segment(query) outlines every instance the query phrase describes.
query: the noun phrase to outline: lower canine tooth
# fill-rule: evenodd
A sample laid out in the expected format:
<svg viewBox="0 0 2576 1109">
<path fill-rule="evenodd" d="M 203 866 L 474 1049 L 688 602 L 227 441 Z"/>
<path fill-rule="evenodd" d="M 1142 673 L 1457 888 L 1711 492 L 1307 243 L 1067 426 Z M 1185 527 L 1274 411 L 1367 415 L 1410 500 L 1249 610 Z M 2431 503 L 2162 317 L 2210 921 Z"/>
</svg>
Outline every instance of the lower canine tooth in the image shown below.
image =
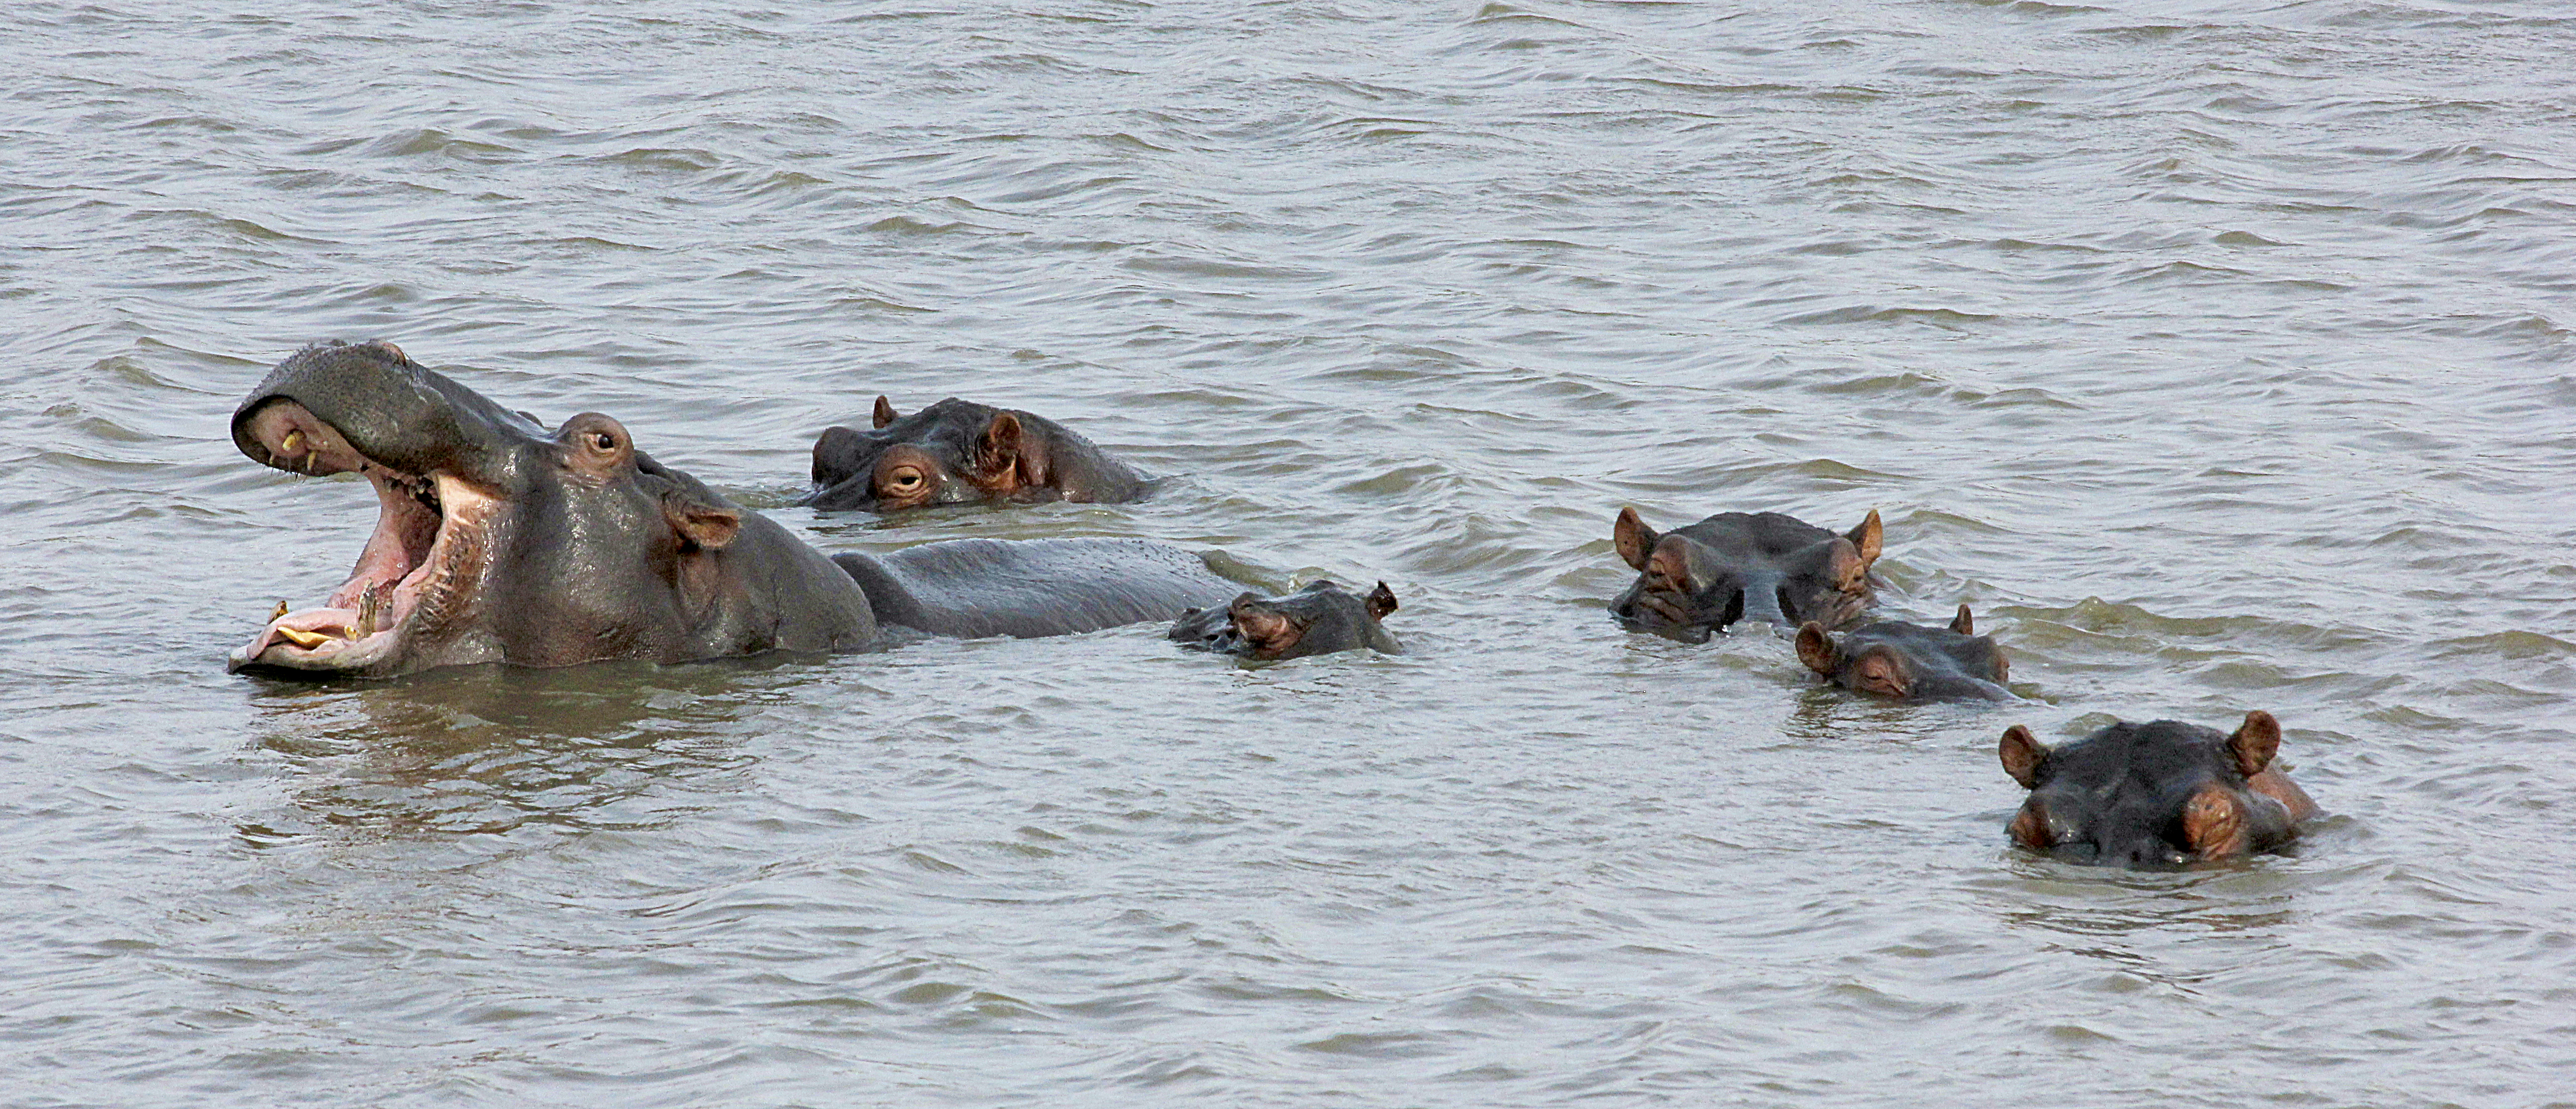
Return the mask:
<svg viewBox="0 0 2576 1109">
<path fill-rule="evenodd" d="M 362 593 L 359 604 L 358 615 L 352 631 L 352 638 L 363 638 L 373 634 L 377 629 L 377 623 L 382 607 L 382 584 L 378 583 L 367 587 Z"/>
<path fill-rule="evenodd" d="M 286 615 L 290 611 L 286 602 L 280 599 L 268 621 L 272 623 Z"/>
</svg>

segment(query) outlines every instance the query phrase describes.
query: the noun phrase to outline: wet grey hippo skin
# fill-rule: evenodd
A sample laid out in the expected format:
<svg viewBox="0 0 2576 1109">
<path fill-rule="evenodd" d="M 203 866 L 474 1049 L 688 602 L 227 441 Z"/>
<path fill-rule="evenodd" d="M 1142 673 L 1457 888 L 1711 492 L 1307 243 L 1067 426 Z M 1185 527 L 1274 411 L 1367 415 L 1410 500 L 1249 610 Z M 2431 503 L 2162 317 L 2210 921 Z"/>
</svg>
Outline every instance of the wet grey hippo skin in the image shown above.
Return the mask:
<svg viewBox="0 0 2576 1109">
<path fill-rule="evenodd" d="M 1894 621 L 1873 622 L 1837 638 L 1816 621 L 1805 622 L 1795 637 L 1799 659 L 1828 682 L 1850 689 L 1904 699 L 2010 699 L 2007 656 L 1991 637 L 1974 635 L 1972 612 L 1963 602 L 1947 629 Z"/>
<path fill-rule="evenodd" d="M 1633 508 L 1622 508 L 1612 533 L 1618 553 L 1640 576 L 1609 605 L 1613 616 L 1625 627 L 1689 643 L 1705 643 L 1713 632 L 1741 620 L 1766 621 L 1783 630 L 1811 620 L 1831 630 L 1856 620 L 1872 595 L 1868 570 L 1881 552 L 1882 526 L 1874 509 L 1861 524 L 1840 535 L 1780 513 L 1722 513 L 1663 534 L 1645 525 Z"/>
<path fill-rule="evenodd" d="M 2232 735 L 2179 721 L 2115 722 L 2088 737 L 2052 750 L 2018 724 L 2004 732 L 1998 751 L 2007 773 L 2031 792 L 2008 829 L 2015 843 L 2073 861 L 2128 866 L 2165 866 L 2229 858 L 2280 847 L 2296 836 L 2298 822 L 2317 814 L 2318 806 L 2273 763 L 2281 728 L 2270 714 L 2256 709 Z"/>
<path fill-rule="evenodd" d="M 908 416 L 898 415 L 886 396 L 876 400 L 870 431 L 840 425 L 825 430 L 813 446 L 812 491 L 800 502 L 817 509 L 883 512 L 933 505 L 986 502 L 1021 503 L 1055 500 L 1106 503 L 1132 501 L 1144 495 L 1144 476 L 1057 422 L 1022 411 L 998 409 L 950 397 Z"/>
<path fill-rule="evenodd" d="M 359 473 L 372 485 L 381 513 L 350 577 L 316 607 L 281 612 L 230 659 L 230 668 L 293 676 L 390 676 L 445 665 L 494 662 L 557 667 L 609 658 L 671 663 L 783 650 L 828 651 L 862 648 L 878 637 L 866 600 L 837 566 L 774 523 L 641 453 L 618 421 L 596 413 L 577 414 L 552 431 L 407 358 L 390 343 L 316 345 L 287 358 L 240 404 L 230 427 L 238 448 L 255 462 L 304 475 Z"/>
<path fill-rule="evenodd" d="M 1366 648 L 1390 654 L 1402 654 L 1401 644 L 1381 626 L 1381 620 L 1398 607 L 1396 597 L 1383 580 L 1365 597 L 1352 593 L 1326 578 L 1288 594 L 1268 598 L 1244 591 L 1224 607 L 1211 607 L 1187 613 L 1174 623 L 1168 637 L 1188 647 L 1266 661 Z"/>
<path fill-rule="evenodd" d="M 1213 573 L 1200 557 L 1172 545 L 1132 539 L 1079 538 L 1024 540 L 965 539 L 927 544 L 882 555 L 843 553 L 832 558 L 862 588 L 879 619 L 937 635 L 963 637 L 1032 637 L 1083 632 L 1138 622 L 1170 620 L 1191 608 L 1219 603 L 1242 587 Z"/>
</svg>

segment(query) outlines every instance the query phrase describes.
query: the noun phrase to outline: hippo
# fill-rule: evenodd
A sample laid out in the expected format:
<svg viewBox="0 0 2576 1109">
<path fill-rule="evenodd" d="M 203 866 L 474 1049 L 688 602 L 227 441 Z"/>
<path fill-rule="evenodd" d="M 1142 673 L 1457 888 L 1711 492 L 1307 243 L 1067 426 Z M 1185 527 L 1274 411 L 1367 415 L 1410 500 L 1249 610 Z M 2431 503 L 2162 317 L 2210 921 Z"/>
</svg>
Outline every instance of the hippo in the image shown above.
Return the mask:
<svg viewBox="0 0 2576 1109">
<path fill-rule="evenodd" d="M 2298 823 L 2317 814 L 2318 806 L 2273 763 L 2281 728 L 2269 713 L 2254 709 L 2232 735 L 2180 721 L 2116 722 L 2079 741 L 2054 749 L 2044 746 L 2018 724 L 2004 732 L 1998 753 L 2008 774 L 2031 793 L 2008 828 L 2012 839 L 2023 846 L 2076 861 L 2131 866 L 2167 866 L 2225 859 L 2277 848 L 2295 837 Z"/>
<path fill-rule="evenodd" d="M 888 398 L 880 395 L 875 402 L 871 431 L 836 425 L 823 431 L 812 449 L 812 490 L 799 502 L 818 510 L 888 512 L 924 506 L 969 503 L 1031 503 L 1056 500 L 1101 503 L 1127 502 L 1142 498 L 1148 485 L 1143 475 L 1057 422 L 1022 411 L 1000 409 L 951 397 L 908 416 L 899 415 Z"/>
<path fill-rule="evenodd" d="M 776 524 L 643 453 L 618 421 L 595 412 L 575 415 L 553 430 L 411 360 L 391 342 L 310 346 L 285 360 L 238 407 L 231 424 L 236 446 L 255 462 L 304 475 L 361 474 L 378 499 L 379 521 L 348 579 L 314 608 L 279 608 L 227 668 L 288 677 L 384 677 L 448 665 L 496 662 L 547 668 L 615 658 L 675 663 L 776 651 L 831 652 L 865 649 L 884 642 L 865 579 L 906 582 L 914 608 L 889 607 L 947 634 L 982 634 L 986 625 L 1031 635 L 1087 630 L 1106 620 L 1164 620 L 1239 588 L 1198 566 L 1200 578 L 1175 569 L 1193 556 L 1157 544 L 1056 546 L 979 540 L 929 546 L 876 559 L 831 560 Z"/>
<path fill-rule="evenodd" d="M 1193 610 L 1175 622 L 1168 637 L 1188 647 L 1263 661 L 1275 661 L 1367 647 L 1388 654 L 1402 654 L 1401 645 L 1379 622 L 1398 607 L 1394 593 L 1382 580 L 1364 598 L 1327 579 L 1319 579 L 1292 593 L 1267 598 L 1244 591 L 1224 607 Z"/>
<path fill-rule="evenodd" d="M 878 620 L 943 637 L 1034 637 L 1083 632 L 1133 623 L 1164 620 L 1222 601 L 1241 586 L 1212 572 L 1202 558 L 1170 545 L 1134 539 L 1072 538 L 1023 540 L 963 539 L 924 544 L 881 555 L 842 553 L 831 557 L 861 586 Z"/>
<path fill-rule="evenodd" d="M 349 578 L 318 607 L 280 613 L 230 659 L 230 669 L 316 676 L 386 676 L 446 665 L 491 662 L 554 667 L 615 657 L 677 662 L 782 649 L 821 652 L 862 648 L 878 638 L 874 616 L 846 572 L 784 530 L 640 451 L 623 425 L 598 412 L 575 415 L 554 431 L 414 362 L 392 343 L 312 346 L 286 359 L 238 406 L 230 428 L 241 452 L 264 465 L 312 476 L 354 472 L 367 478 L 380 502 L 378 524 Z"/>
<path fill-rule="evenodd" d="M 1853 630 L 1837 640 L 1817 621 L 1803 623 L 1795 640 L 1799 659 L 1826 681 L 1847 688 L 1903 699 L 2014 699 L 2008 688 L 2008 663 L 2004 652 L 1990 636 L 1975 636 L 1970 607 L 1963 603 L 1946 629 L 1895 621 L 1874 622 Z"/>
<path fill-rule="evenodd" d="M 1782 629 L 1810 620 L 1832 630 L 1855 620 L 1871 597 L 1869 570 L 1881 551 L 1882 526 L 1876 510 L 1848 532 L 1838 534 L 1779 513 L 1721 513 L 1663 534 L 1645 525 L 1633 508 L 1622 508 L 1612 534 L 1619 554 L 1640 576 L 1609 605 L 1614 618 L 1630 630 L 1648 632 L 1686 643 L 1705 643 L 1713 632 L 1741 620 L 1766 621 Z"/>
</svg>

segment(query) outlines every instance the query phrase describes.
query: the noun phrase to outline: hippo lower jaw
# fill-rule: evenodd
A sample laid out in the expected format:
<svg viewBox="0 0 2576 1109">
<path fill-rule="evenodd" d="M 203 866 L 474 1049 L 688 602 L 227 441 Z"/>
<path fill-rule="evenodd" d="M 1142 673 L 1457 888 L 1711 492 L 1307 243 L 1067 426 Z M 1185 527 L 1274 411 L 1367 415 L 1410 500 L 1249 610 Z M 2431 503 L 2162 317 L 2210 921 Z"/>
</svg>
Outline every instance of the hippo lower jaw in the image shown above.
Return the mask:
<svg viewBox="0 0 2576 1109">
<path fill-rule="evenodd" d="M 290 401 L 261 411 L 253 428 L 274 467 L 312 475 L 356 471 L 367 477 L 380 499 L 380 517 L 349 578 L 316 607 L 277 613 L 247 644 L 228 655 L 227 671 L 261 670 L 294 677 L 388 674 L 407 661 L 407 643 L 422 631 L 443 624 L 481 569 L 498 500 L 452 474 L 410 475 L 358 454 L 324 424 Z"/>
</svg>

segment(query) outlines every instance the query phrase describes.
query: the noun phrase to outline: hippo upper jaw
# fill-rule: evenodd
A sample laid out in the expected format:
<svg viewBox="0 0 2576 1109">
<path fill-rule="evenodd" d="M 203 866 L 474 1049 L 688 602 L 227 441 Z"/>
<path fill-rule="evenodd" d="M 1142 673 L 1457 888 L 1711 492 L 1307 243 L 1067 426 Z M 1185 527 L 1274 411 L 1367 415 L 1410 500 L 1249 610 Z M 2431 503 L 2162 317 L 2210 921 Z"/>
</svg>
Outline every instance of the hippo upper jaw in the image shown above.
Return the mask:
<svg viewBox="0 0 2576 1109">
<path fill-rule="evenodd" d="M 382 676 L 414 667 L 421 655 L 418 642 L 435 638 L 484 572 L 501 498 L 452 473 L 408 473 L 359 452 L 336 428 L 293 400 L 274 400 L 247 413 L 238 432 L 260 460 L 275 468 L 313 475 L 354 472 L 368 478 L 379 499 L 379 520 L 348 578 L 314 607 L 278 611 L 249 641 L 229 655 L 226 669 L 305 677 Z"/>
</svg>

